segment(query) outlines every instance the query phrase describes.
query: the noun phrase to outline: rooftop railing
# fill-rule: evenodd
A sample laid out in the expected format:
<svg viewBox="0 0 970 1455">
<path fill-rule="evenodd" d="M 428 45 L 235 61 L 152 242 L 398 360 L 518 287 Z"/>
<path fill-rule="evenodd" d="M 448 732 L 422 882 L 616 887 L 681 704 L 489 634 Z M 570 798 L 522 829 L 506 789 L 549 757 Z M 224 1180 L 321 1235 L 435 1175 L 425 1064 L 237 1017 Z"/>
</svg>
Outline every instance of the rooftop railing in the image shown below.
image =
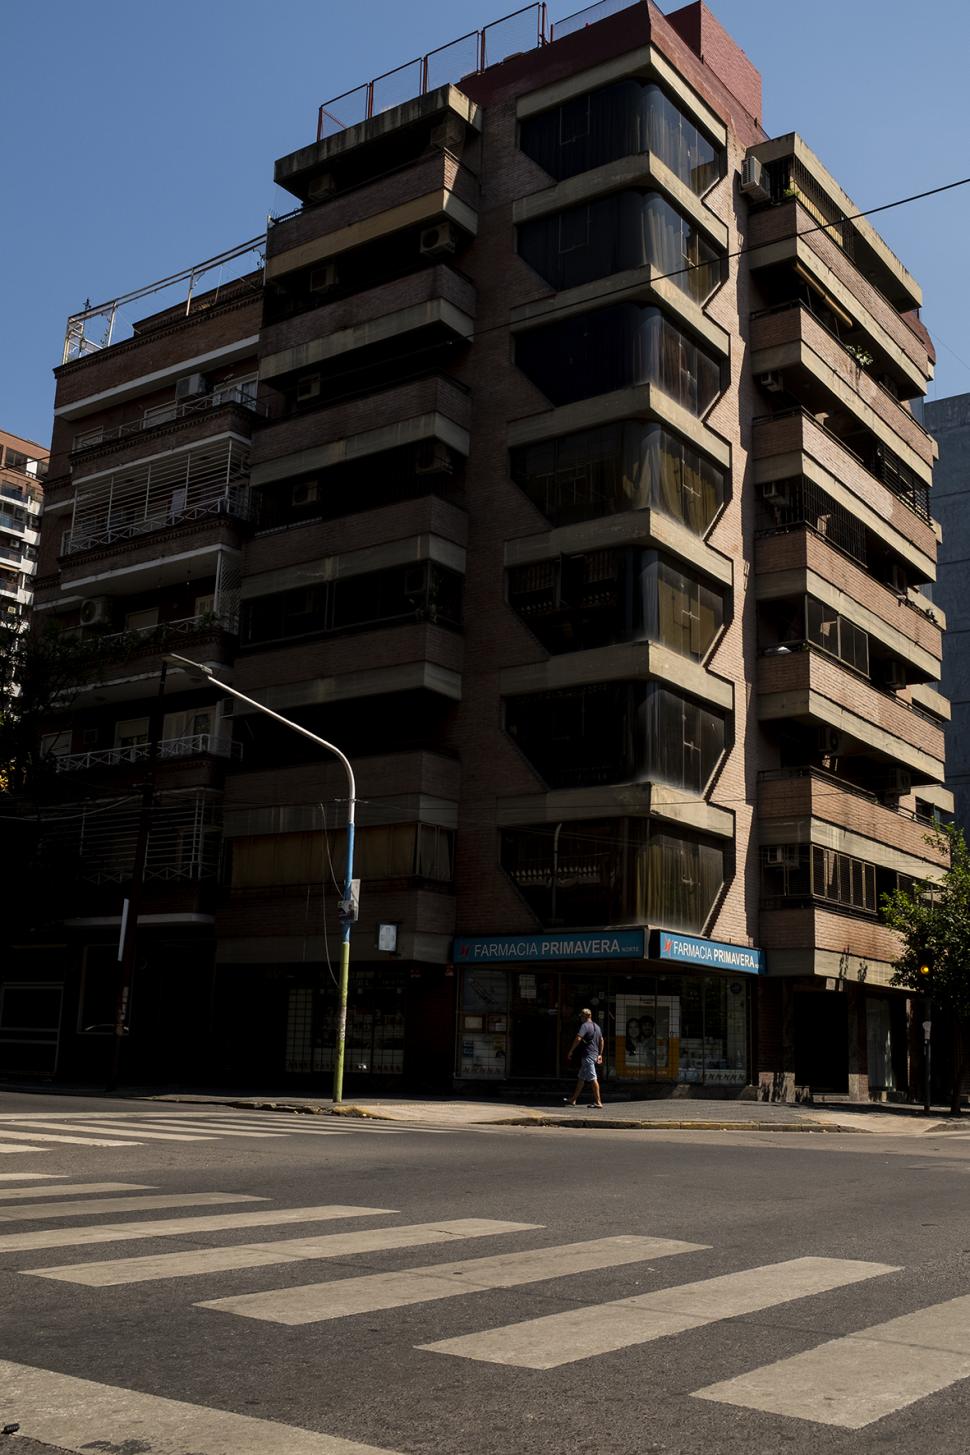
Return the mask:
<svg viewBox="0 0 970 1455">
<path fill-rule="evenodd" d="M 336 134 L 391 108 L 471 74 L 475 74 L 517 53 L 538 48 L 547 42 L 546 29 L 547 7 L 543 0 L 536 1 L 408 62 L 328 101 L 318 108 L 317 140 Z"/>
</svg>

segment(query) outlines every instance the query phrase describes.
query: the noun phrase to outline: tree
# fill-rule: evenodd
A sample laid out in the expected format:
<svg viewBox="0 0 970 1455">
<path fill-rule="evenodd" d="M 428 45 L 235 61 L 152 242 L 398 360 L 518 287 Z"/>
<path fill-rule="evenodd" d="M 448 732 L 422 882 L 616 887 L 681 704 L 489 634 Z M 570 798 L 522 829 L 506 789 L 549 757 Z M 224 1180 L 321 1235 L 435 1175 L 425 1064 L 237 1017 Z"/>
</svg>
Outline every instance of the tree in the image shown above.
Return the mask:
<svg viewBox="0 0 970 1455">
<path fill-rule="evenodd" d="M 892 984 L 929 997 L 937 1014 L 941 1011 L 950 1019 L 953 1039 L 951 1112 L 959 1116 L 963 1059 L 963 1021 L 970 1016 L 970 851 L 962 829 L 949 824 L 926 836 L 927 843 L 949 852 L 949 867 L 940 882 L 914 882 L 911 888 L 900 888 L 882 897 L 881 910 L 886 924 L 902 938 L 902 951 L 894 962 Z"/>
<path fill-rule="evenodd" d="M 68 711 L 81 685 L 93 678 L 104 655 L 97 638 L 33 622 L 29 627 L 21 618 L 0 619 L 0 793 L 18 794 L 34 790 L 43 779 L 45 766 L 40 737 L 52 714 Z"/>
</svg>

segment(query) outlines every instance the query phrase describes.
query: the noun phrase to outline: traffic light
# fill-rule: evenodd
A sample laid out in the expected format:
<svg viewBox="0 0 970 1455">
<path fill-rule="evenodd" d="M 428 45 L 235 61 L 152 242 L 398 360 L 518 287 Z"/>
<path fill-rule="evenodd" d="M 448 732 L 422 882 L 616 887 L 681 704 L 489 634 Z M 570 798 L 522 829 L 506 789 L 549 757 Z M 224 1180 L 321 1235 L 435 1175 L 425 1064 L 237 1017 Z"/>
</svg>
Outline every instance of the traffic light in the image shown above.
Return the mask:
<svg viewBox="0 0 970 1455">
<path fill-rule="evenodd" d="M 917 972 L 921 980 L 928 984 L 932 976 L 934 965 L 934 960 L 932 951 L 924 947 L 919 953 L 917 959 Z"/>
</svg>

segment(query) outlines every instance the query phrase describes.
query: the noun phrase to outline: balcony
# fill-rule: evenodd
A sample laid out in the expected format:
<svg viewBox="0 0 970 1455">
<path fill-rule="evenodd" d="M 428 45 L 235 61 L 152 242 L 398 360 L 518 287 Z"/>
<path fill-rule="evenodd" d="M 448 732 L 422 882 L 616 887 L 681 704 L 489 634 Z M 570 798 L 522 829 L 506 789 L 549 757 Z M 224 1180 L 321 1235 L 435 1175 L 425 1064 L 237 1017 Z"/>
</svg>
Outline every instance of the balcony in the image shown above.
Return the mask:
<svg viewBox="0 0 970 1455">
<path fill-rule="evenodd" d="M 762 909 L 759 916 L 758 942 L 767 952 L 768 974 L 803 975 L 821 975 L 835 979 L 864 979 L 868 986 L 887 986 L 891 983 L 892 963 L 899 953 L 899 939 L 875 918 L 835 910 L 820 903 L 800 903 L 787 908 Z"/>
<path fill-rule="evenodd" d="M 894 654 L 910 663 L 915 673 L 933 681 L 940 677 L 943 631 L 924 611 L 855 564 L 807 524 L 786 526 L 758 536 L 755 549 L 756 599 L 767 601 L 810 595 L 834 608 Z"/>
<path fill-rule="evenodd" d="M 758 717 L 761 722 L 787 720 L 829 730 L 833 735 L 830 756 L 866 757 L 906 766 L 915 781 L 942 782 L 944 777 L 944 733 L 939 725 L 896 696 L 876 690 L 867 679 L 820 650 L 790 644 L 777 655 L 764 655 L 758 660 Z"/>
<path fill-rule="evenodd" d="M 816 214 L 800 199 L 793 198 L 751 215 L 748 236 L 752 269 L 774 267 L 784 262 L 794 264 L 798 271 L 810 274 L 819 292 L 831 297 L 852 323 L 866 333 L 915 392 L 923 392 L 933 376 L 933 362 L 925 341 L 870 281 L 843 246 L 840 229 L 819 230 Z"/>
<path fill-rule="evenodd" d="M 366 697 L 422 689 L 453 700 L 460 700 L 463 640 L 457 632 L 427 623 L 406 623 L 342 637 L 308 641 L 266 649 L 254 649 L 242 656 L 236 665 L 234 683 L 242 691 L 281 711 L 289 707 L 333 703 Z M 249 710 L 242 703 L 236 713 L 245 716 Z"/>
<path fill-rule="evenodd" d="M 223 758 L 238 761 L 242 759 L 242 745 L 223 735 L 202 733 L 189 736 L 161 739 L 157 744 L 157 761 L 165 761 L 206 756 Z M 88 771 L 92 769 L 148 762 L 152 756 L 149 742 L 135 745 L 90 751 L 85 753 L 58 755 L 55 760 L 55 770 L 58 774 Z"/>
<path fill-rule="evenodd" d="M 164 405 L 110 428 L 100 426 L 75 434 L 71 451 L 72 477 L 76 483 L 83 475 L 95 472 L 102 455 L 122 456 L 113 465 L 136 460 L 143 451 L 137 445 L 150 443 L 155 453 L 158 440 L 177 437 L 180 442 L 201 442 L 209 436 L 236 433 L 251 438 L 255 419 L 266 415 L 266 407 L 255 399 L 249 391 L 229 386 L 196 399 Z"/>
<path fill-rule="evenodd" d="M 260 378 L 269 383 L 297 371 L 318 366 L 340 367 L 349 354 L 406 340 L 414 348 L 448 340 L 468 340 L 473 331 L 477 293 L 469 278 L 443 263 L 328 304 L 324 294 L 315 309 L 264 328 L 261 340 Z"/>
<path fill-rule="evenodd" d="M 777 829 L 788 835 L 790 825 L 800 825 L 803 831 L 797 835 L 797 842 L 806 842 L 805 825 L 813 818 L 925 861 L 930 865 L 947 868 L 949 854 L 926 842 L 931 827 L 911 809 L 902 807 L 892 799 L 882 798 L 832 774 L 808 767 L 764 771 L 759 775 L 758 814 L 763 831 Z"/>
<path fill-rule="evenodd" d="M 254 447 L 251 477 L 254 485 L 330 468 L 361 457 L 411 445 L 426 439 L 437 439 L 466 457 L 469 453 L 471 409 L 469 389 L 447 375 L 416 380 L 356 399 L 341 401 L 280 421 L 261 430 Z"/>
<path fill-rule="evenodd" d="M 921 290 L 906 268 L 835 180 L 815 154 L 796 133 L 790 133 L 749 147 L 748 154 L 762 161 L 772 204 L 781 204 L 796 196 L 816 223 L 830 224 L 830 233 L 853 260 L 862 274 L 900 313 L 919 307 L 922 301 Z"/>
<path fill-rule="evenodd" d="M 426 226 L 442 218 L 456 222 L 472 237 L 478 230 L 479 183 L 476 174 L 447 151 L 437 149 L 419 160 L 282 220 L 267 233 L 266 281 L 405 229 Z"/>
<path fill-rule="evenodd" d="M 902 488 L 894 475 L 884 470 L 885 479 L 880 479 L 853 448 L 804 409 L 798 408 L 758 418 L 753 422 L 752 447 L 755 483 L 805 476 L 860 518 L 864 525 L 912 565 L 925 581 L 936 579 L 937 540 L 929 517 L 928 492 L 923 486 L 917 495 L 896 493 Z M 880 468 L 879 459 L 872 458 L 873 467 Z"/>
<path fill-rule="evenodd" d="M 128 801 L 119 805 L 86 802 L 73 811 L 66 804 L 41 824 L 38 871 L 68 891 L 73 884 L 123 884 L 132 878 L 141 810 L 139 806 Z M 221 795 L 204 790 L 160 793 L 151 811 L 144 874 L 146 883 L 214 879 L 218 874 L 221 846 Z M 91 913 L 90 902 L 81 912 Z"/>
<path fill-rule="evenodd" d="M 847 413 L 865 430 L 900 457 L 905 465 L 928 484 L 938 447 L 909 411 L 868 373 L 856 356 L 803 305 L 795 302 L 752 315 L 750 336 L 751 366 L 756 379 L 768 374 L 782 375 L 784 392 L 814 412 L 820 411 L 838 416 Z"/>
</svg>

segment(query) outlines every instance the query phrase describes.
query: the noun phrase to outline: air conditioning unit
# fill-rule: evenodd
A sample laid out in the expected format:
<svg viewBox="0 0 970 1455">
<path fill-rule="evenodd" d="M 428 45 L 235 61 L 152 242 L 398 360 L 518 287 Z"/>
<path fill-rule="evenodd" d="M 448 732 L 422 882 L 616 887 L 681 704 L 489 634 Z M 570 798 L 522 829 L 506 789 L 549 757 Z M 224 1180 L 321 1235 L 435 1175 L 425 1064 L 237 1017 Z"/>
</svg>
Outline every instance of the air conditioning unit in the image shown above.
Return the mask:
<svg viewBox="0 0 970 1455">
<path fill-rule="evenodd" d="M 799 854 L 797 846 L 783 845 L 770 846 L 765 849 L 765 864 L 769 866 L 791 868 L 797 867 L 799 863 Z"/>
<path fill-rule="evenodd" d="M 319 483 L 315 478 L 295 483 L 291 488 L 290 495 L 290 503 L 294 506 L 302 506 L 317 502 L 319 498 Z"/>
<path fill-rule="evenodd" d="M 176 384 L 175 396 L 177 401 L 182 401 L 204 395 L 207 391 L 207 385 L 206 376 L 200 373 L 196 373 L 184 377 L 178 380 Z"/>
<path fill-rule="evenodd" d="M 315 293 L 327 292 L 334 288 L 339 280 L 338 268 L 335 262 L 329 262 L 311 270 L 309 278 L 309 291 Z"/>
<path fill-rule="evenodd" d="M 457 246 L 457 232 L 451 223 L 443 222 L 434 226 L 426 228 L 421 232 L 419 249 L 421 254 L 428 257 L 437 257 L 454 253 Z"/>
<path fill-rule="evenodd" d="M 321 391 L 321 382 L 319 374 L 309 374 L 297 380 L 295 398 L 299 402 L 303 402 L 319 396 Z"/>
<path fill-rule="evenodd" d="M 903 689 L 908 685 L 908 681 L 905 669 L 901 663 L 894 660 L 887 665 L 885 680 L 887 687 L 894 692 Z"/>
<path fill-rule="evenodd" d="M 762 501 L 776 505 L 788 505 L 790 501 L 790 495 L 788 483 L 770 481 L 764 483 L 761 488 Z"/>
<path fill-rule="evenodd" d="M 887 575 L 887 584 L 898 596 L 905 597 L 908 593 L 908 581 L 905 569 L 900 563 L 894 562 L 889 568 Z"/>
<path fill-rule="evenodd" d="M 416 475 L 441 474 L 451 474 L 454 468 L 451 455 L 446 446 L 435 440 L 427 440 L 418 445 L 414 459 L 414 469 Z"/>
<path fill-rule="evenodd" d="M 742 167 L 740 189 L 753 202 L 770 202 L 770 191 L 767 185 L 762 162 L 754 156 L 750 156 L 743 159 Z"/>
<path fill-rule="evenodd" d="M 777 371 L 769 371 L 760 375 L 758 381 L 761 387 L 769 392 L 782 392 L 784 388 L 784 383 L 782 374 Z"/>
<path fill-rule="evenodd" d="M 83 602 L 80 609 L 80 621 L 83 626 L 90 627 L 110 624 L 112 616 L 112 602 L 110 597 L 94 597 Z"/>
<path fill-rule="evenodd" d="M 307 189 L 307 197 L 309 201 L 321 201 L 333 195 L 336 190 L 336 180 L 332 172 L 324 171 L 316 175 L 309 181 Z"/>
<path fill-rule="evenodd" d="M 909 771 L 901 768 L 893 768 L 888 774 L 886 786 L 886 790 L 889 794 L 900 797 L 908 795 L 912 790 L 912 779 Z"/>
<path fill-rule="evenodd" d="M 826 726 L 818 727 L 816 739 L 817 751 L 826 756 L 838 756 L 843 746 L 843 735 L 836 729 Z"/>
<path fill-rule="evenodd" d="M 423 597 L 427 589 L 428 581 L 428 562 L 410 567 L 405 573 L 404 580 L 404 594 L 408 597 Z"/>
</svg>

